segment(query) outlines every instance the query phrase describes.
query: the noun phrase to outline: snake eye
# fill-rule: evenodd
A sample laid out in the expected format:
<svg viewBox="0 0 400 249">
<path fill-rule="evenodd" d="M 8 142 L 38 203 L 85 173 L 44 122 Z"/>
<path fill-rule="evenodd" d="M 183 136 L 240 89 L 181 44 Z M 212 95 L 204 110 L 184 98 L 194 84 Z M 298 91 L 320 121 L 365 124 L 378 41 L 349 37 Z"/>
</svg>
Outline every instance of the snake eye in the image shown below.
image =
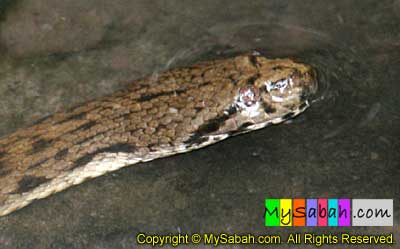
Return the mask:
<svg viewBox="0 0 400 249">
<path fill-rule="evenodd" d="M 242 104 L 243 103 L 248 107 L 249 107 L 255 104 L 260 98 L 260 94 L 259 89 L 253 86 L 244 86 L 246 87 L 242 87 L 239 91 L 239 100 Z"/>
</svg>

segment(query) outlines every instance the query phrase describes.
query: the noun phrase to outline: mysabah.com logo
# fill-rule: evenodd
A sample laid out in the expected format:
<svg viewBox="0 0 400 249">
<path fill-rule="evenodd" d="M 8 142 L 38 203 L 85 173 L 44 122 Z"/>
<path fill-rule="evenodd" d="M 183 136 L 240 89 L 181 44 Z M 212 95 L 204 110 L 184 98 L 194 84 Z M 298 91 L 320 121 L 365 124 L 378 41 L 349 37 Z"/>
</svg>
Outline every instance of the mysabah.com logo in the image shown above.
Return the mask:
<svg viewBox="0 0 400 249">
<path fill-rule="evenodd" d="M 264 214 L 265 222 L 265 226 L 331 226 L 335 227 L 340 226 L 393 226 L 393 199 L 324 199 L 265 199 L 265 209 Z"/>
</svg>

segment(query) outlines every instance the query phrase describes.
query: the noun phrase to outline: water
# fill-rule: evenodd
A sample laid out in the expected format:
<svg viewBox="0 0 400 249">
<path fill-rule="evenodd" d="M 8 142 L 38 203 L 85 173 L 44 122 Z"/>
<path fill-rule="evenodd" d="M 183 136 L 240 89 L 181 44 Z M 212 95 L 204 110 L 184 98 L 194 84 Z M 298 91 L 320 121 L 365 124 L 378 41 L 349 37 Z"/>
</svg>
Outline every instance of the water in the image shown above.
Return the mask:
<svg viewBox="0 0 400 249">
<path fill-rule="evenodd" d="M 400 237 L 399 226 L 400 164 L 400 99 L 399 71 L 400 59 L 400 1 L 336 1 L 251 1 L 208 1 L 193 3 L 170 1 L 155 3 L 120 0 L 109 6 L 105 1 L 87 1 L 75 9 L 72 5 L 48 6 L 21 1 L 0 11 L 8 16 L 2 19 L 0 41 L 6 56 L 2 59 L 0 72 L 1 120 L 0 133 L 4 135 L 44 115 L 111 92 L 122 87 L 132 79 L 148 74 L 153 74 L 171 67 L 189 65 L 198 60 L 225 57 L 244 51 L 256 50 L 272 57 L 290 57 L 309 63 L 317 69 L 320 80 L 320 88 L 311 108 L 290 123 L 271 127 L 233 138 L 201 150 L 130 167 L 88 182 L 30 206 L 0 220 L 0 247 L 17 248 L 133 248 L 137 232 L 164 234 L 213 232 L 267 234 L 280 234 L 285 237 L 290 232 L 377 234 L 394 233 L 395 239 Z M 271 229 L 263 227 L 263 204 L 266 197 L 390 198 L 395 200 L 395 226 L 382 228 L 355 227 L 344 229 L 333 228 Z M 41 32 L 30 40 L 26 36 L 33 24 L 18 17 L 36 20 Z M 74 36 L 78 42 L 65 44 L 55 38 Z M 83 13 L 89 13 L 85 19 L 73 18 Z M 33 10 L 42 14 L 34 19 Z M 60 13 L 58 18 L 48 13 Z M 293 248 L 282 244 L 280 248 Z M 80 28 L 72 24 L 74 19 Z M 40 40 L 37 36 L 49 39 Z"/>
</svg>

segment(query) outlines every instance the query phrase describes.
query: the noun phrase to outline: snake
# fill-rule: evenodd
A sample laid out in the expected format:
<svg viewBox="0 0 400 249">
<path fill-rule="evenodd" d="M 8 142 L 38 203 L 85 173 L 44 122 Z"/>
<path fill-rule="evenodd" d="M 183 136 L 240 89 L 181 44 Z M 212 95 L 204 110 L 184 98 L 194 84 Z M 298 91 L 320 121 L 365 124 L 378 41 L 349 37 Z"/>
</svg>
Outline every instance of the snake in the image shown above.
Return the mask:
<svg viewBox="0 0 400 249">
<path fill-rule="evenodd" d="M 318 83 L 316 70 L 310 65 L 287 58 L 269 58 L 257 52 L 249 52 L 233 56 L 200 62 L 188 67 L 180 67 L 132 81 L 127 87 L 111 94 L 59 112 L 43 118 L 28 126 L 0 138 L 0 216 L 5 216 L 28 205 L 35 200 L 44 198 L 90 179 L 94 178 L 127 166 L 198 149 L 235 135 L 260 129 L 271 124 L 277 124 L 297 116 L 310 106 L 310 99 L 317 91 Z"/>
</svg>

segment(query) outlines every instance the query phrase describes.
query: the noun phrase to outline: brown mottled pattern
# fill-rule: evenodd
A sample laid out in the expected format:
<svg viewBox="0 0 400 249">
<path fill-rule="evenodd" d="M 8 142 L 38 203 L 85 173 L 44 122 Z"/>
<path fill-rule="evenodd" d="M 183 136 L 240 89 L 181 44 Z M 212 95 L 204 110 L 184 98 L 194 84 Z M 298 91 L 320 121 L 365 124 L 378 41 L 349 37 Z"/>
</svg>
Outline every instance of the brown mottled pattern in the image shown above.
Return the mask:
<svg viewBox="0 0 400 249">
<path fill-rule="evenodd" d="M 30 127 L 21 129 L 0 139 L 0 208 L 13 195 L 13 200 L 18 200 L 18 196 L 28 192 L 40 185 L 46 184 L 61 174 L 85 166 L 98 154 L 105 152 L 113 153 L 124 152 L 128 153 L 156 151 L 163 146 L 173 147 L 181 145 L 195 134 L 198 129 L 208 121 L 215 119 L 231 104 L 240 87 L 249 84 L 253 84 L 260 76 L 277 80 L 288 75 L 285 68 L 297 66 L 290 60 L 272 60 L 247 54 L 234 58 L 205 62 L 190 67 L 171 70 L 158 75 L 133 82 L 127 89 L 66 111 L 55 114 Z M 0 211 L 0 216 L 9 213 L 5 212 Z M 265 106 L 272 111 L 273 106 Z"/>
</svg>

